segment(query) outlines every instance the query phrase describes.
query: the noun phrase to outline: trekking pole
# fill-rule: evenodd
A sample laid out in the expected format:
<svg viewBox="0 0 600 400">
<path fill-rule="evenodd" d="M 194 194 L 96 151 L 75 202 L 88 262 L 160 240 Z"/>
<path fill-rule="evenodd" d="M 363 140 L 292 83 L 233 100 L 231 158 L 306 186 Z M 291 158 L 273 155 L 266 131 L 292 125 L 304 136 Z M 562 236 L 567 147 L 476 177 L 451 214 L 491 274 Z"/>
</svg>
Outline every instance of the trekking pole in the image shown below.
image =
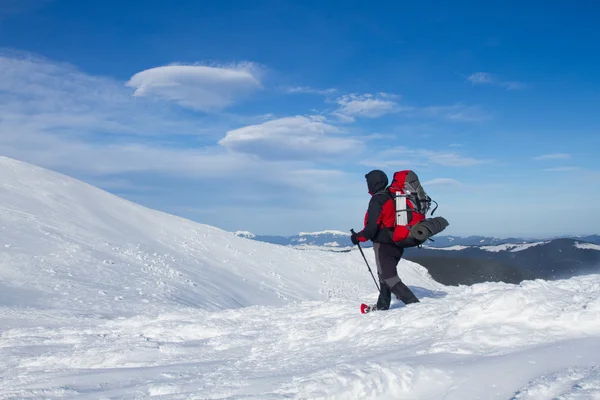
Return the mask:
<svg viewBox="0 0 600 400">
<path fill-rule="evenodd" d="M 357 245 L 364 260 L 370 273 L 379 292 L 380 292 L 380 289 L 370 267 L 365 255 L 359 242 Z M 353 229 L 351 229 L 351 233 L 354 234 L 356 234 L 355 233 Z"/>
</svg>

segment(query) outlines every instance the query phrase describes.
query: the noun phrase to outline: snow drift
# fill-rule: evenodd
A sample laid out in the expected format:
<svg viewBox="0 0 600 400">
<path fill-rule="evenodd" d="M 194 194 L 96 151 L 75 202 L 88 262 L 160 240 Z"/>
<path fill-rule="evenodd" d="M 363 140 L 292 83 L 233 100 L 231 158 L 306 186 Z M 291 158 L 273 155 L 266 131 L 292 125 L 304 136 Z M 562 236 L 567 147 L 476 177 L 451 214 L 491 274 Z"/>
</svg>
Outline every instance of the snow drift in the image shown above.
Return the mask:
<svg viewBox="0 0 600 400">
<path fill-rule="evenodd" d="M 600 276 L 592 275 L 557 281 L 530 281 L 517 285 L 486 283 L 465 287 L 445 287 L 433 281 L 421 266 L 403 261 L 399 273 L 423 301 L 406 307 L 394 302 L 391 311 L 359 315 L 358 300 L 374 301 L 377 293 L 359 254 L 302 250 L 262 243 L 136 205 L 68 177 L 5 158 L 0 160 L 0 399 L 128 399 L 147 398 L 176 399 L 512 399 L 600 399 Z"/>
</svg>

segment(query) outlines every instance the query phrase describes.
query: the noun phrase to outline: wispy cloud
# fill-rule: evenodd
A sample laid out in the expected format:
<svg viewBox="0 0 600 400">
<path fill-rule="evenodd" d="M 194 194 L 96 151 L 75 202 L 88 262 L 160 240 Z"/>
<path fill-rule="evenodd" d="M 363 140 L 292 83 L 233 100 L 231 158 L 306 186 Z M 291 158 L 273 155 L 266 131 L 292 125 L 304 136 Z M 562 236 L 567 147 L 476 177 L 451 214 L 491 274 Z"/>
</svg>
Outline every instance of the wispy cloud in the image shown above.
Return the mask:
<svg viewBox="0 0 600 400">
<path fill-rule="evenodd" d="M 321 116 L 296 116 L 277 119 L 229 131 L 225 137 L 219 141 L 219 144 L 233 151 L 256 155 L 263 159 L 298 159 L 302 160 L 311 159 L 320 159 L 331 156 L 340 155 L 359 149 L 363 145 L 358 139 L 346 136 L 340 128 L 330 124 Z"/>
<path fill-rule="evenodd" d="M 436 178 L 431 180 L 423 182 L 424 187 L 435 186 L 462 186 L 462 183 L 454 179 L 450 178 Z"/>
<path fill-rule="evenodd" d="M 563 167 L 557 167 L 544 169 L 544 171 L 549 172 L 566 172 L 580 170 L 580 168 L 579 167 L 571 166 L 567 166 Z"/>
<path fill-rule="evenodd" d="M 101 182 L 119 181 L 118 190 L 124 190 L 126 181 L 136 185 L 147 185 L 148 179 L 140 181 L 131 175 L 150 174 L 155 182 L 170 177 L 197 182 L 206 180 L 239 178 L 247 182 L 248 191 L 260 192 L 262 185 L 276 184 L 282 187 L 295 187 L 286 175 L 298 170 L 320 171 L 320 166 L 306 161 L 319 155 L 338 154 L 358 147 L 361 143 L 319 118 L 284 122 L 275 127 L 267 122 L 265 138 L 254 140 L 229 133 L 239 141 L 222 146 L 216 142 L 231 128 L 204 117 L 180 112 L 177 107 L 142 97 L 134 97 L 124 83 L 110 78 L 89 75 L 71 65 L 58 63 L 28 54 L 0 53 L 0 154 Z M 261 145 L 277 149 L 278 137 L 281 150 L 291 143 L 299 147 L 293 151 L 298 157 L 294 160 L 272 160 L 258 159 L 255 154 L 267 155 Z M 189 134 L 195 134 L 200 140 L 189 141 Z M 308 181 L 305 190 L 313 190 Z M 325 175 L 317 180 L 324 183 Z M 321 188 L 323 183 L 315 183 L 316 187 Z M 256 120 L 264 121 L 264 115 Z"/>
<path fill-rule="evenodd" d="M 151 100 L 132 97 L 129 90 L 123 86 L 122 82 L 109 78 L 89 75 L 68 64 L 57 63 L 26 53 L 0 53 L 0 128 L 8 135 L 13 131 L 45 132 L 63 136 L 68 135 L 77 136 L 101 134 L 107 137 L 113 135 L 135 135 L 154 136 L 164 134 L 200 134 L 207 133 L 207 128 L 189 119 L 180 118 L 178 110 Z"/>
<path fill-rule="evenodd" d="M 127 82 L 127 86 L 135 89 L 134 96 L 157 97 L 173 101 L 185 107 L 204 112 L 211 112 L 221 110 L 233 104 L 261 87 L 257 72 L 259 68 L 253 63 L 243 63 L 228 67 L 217 67 L 197 65 L 172 65 L 154 68 L 137 73 Z"/>
<path fill-rule="evenodd" d="M 335 101 L 340 107 L 332 114 L 337 117 L 343 122 L 350 122 L 354 121 L 356 117 L 371 118 L 377 118 L 386 114 L 399 112 L 411 109 L 413 107 L 402 107 L 394 100 L 399 96 L 382 93 L 374 95 L 372 94 L 348 94 L 340 97 Z"/>
<path fill-rule="evenodd" d="M 483 72 L 475 72 L 466 78 L 474 85 L 487 85 L 503 87 L 508 90 L 515 90 L 522 89 L 526 86 L 522 82 L 510 81 L 500 79 L 497 75 L 491 73 Z"/>
<path fill-rule="evenodd" d="M 335 94 L 338 90 L 334 88 L 322 89 L 315 88 L 304 86 L 297 86 L 293 87 L 287 87 L 283 89 L 286 93 L 292 93 L 290 94 L 297 93 L 310 94 L 325 95 Z"/>
<path fill-rule="evenodd" d="M 422 167 L 428 165 L 428 161 L 418 161 L 414 159 L 402 159 L 384 158 L 380 158 L 378 155 L 377 157 L 364 159 L 359 162 L 360 165 L 368 167 L 377 168 L 392 168 L 400 170 L 401 169 L 413 169 L 417 167 Z"/>
<path fill-rule="evenodd" d="M 379 165 L 386 166 L 400 166 L 405 167 L 434 164 L 449 167 L 468 167 L 493 162 L 493 160 L 482 159 L 478 159 L 470 157 L 466 157 L 454 152 L 435 151 L 423 149 L 412 149 L 404 147 L 396 147 L 380 152 L 375 159 L 365 160 L 361 163 L 364 165 L 375 166 Z"/>
<path fill-rule="evenodd" d="M 489 113 L 478 106 L 469 106 L 461 104 L 455 104 L 448 106 L 433 106 L 425 107 L 420 110 L 420 113 L 426 116 L 433 117 L 442 118 L 449 121 L 462 122 L 478 122 L 487 120 L 492 117 Z"/>
<path fill-rule="evenodd" d="M 554 153 L 552 154 L 547 154 L 538 156 L 533 158 L 533 160 L 537 161 L 554 160 L 567 160 L 571 158 L 571 154 L 561 153 Z"/>
<path fill-rule="evenodd" d="M 106 189 L 127 193 L 152 192 L 152 196 L 144 199 L 149 201 L 158 192 L 164 193 L 164 188 L 178 186 L 181 193 L 177 197 L 177 202 L 184 201 L 190 191 L 198 192 L 209 185 L 212 194 L 223 193 L 228 197 L 239 191 L 264 198 L 264 188 L 279 189 L 277 195 L 283 198 L 291 194 L 290 190 L 323 195 L 340 187 L 334 184 L 343 179 L 350 181 L 345 172 L 321 167 L 306 160 L 267 160 L 258 158 L 251 154 L 230 151 L 222 146 L 204 147 L 200 149 L 173 147 L 158 142 L 154 143 L 97 143 L 71 138 L 67 139 L 52 135 L 17 131 L 18 143 L 0 132 L 0 154 L 63 172 L 95 183 Z M 198 200 L 197 192 L 190 201 L 206 207 L 209 200 Z M 235 182 L 235 185 L 221 185 L 214 182 Z M 172 198 L 166 198 L 166 204 L 174 202 Z"/>
<path fill-rule="evenodd" d="M 422 153 L 427 156 L 432 164 L 438 164 L 443 166 L 462 167 L 474 166 L 477 165 L 491 162 L 491 160 L 477 159 L 469 157 L 465 157 L 455 153 L 433 152 L 426 152 Z"/>
</svg>

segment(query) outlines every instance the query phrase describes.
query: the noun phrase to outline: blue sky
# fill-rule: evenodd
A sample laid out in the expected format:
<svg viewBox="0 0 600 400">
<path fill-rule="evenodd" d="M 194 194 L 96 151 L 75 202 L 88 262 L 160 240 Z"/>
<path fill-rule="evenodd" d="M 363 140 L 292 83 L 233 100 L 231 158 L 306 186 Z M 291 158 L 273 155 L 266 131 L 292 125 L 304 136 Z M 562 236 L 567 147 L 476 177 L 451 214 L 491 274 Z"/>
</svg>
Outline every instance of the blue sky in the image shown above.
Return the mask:
<svg viewBox="0 0 600 400">
<path fill-rule="evenodd" d="M 225 1 L 143 1 L 1 0 L 0 5 L 0 153 L 75 176 L 132 201 L 229 230 L 248 230 L 260 234 L 291 234 L 301 231 L 359 228 L 369 199 L 363 175 L 375 167 L 391 174 L 406 167 L 415 170 L 439 205 L 438 213 L 450 220 L 449 235 L 541 236 L 598 232 L 600 191 L 600 114 L 600 31 L 596 28 L 600 7 L 592 2 L 457 2 Z"/>
</svg>

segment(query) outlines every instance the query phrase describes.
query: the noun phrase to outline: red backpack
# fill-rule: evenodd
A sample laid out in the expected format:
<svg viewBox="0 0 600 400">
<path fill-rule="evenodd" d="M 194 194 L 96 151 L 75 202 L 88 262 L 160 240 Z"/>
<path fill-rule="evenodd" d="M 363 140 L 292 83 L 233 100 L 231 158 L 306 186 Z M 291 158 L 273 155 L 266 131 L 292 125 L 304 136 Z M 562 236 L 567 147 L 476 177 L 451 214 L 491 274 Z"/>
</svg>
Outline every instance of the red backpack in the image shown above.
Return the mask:
<svg viewBox="0 0 600 400">
<path fill-rule="evenodd" d="M 405 170 L 394 173 L 392 182 L 386 190 L 391 198 L 384 204 L 379 221 L 381 228 L 393 229 L 392 238 L 393 242 L 402 242 L 409 237 L 411 227 L 426 219 L 427 214 L 433 201 L 425 192 L 415 172 L 411 170 Z M 437 202 L 436 206 L 431 213 L 432 216 L 437 208 Z M 367 220 L 367 215 L 365 218 L 365 225 Z"/>
<path fill-rule="evenodd" d="M 395 213 L 393 238 L 394 242 L 398 242 L 407 238 L 410 233 L 410 228 L 425 219 L 433 201 L 427 194 L 423 188 L 416 173 L 411 170 L 405 170 L 394 173 L 392 182 L 388 188 L 391 195 L 394 199 L 394 207 Z M 437 204 L 431 213 L 432 215 L 437 208 Z"/>
</svg>

